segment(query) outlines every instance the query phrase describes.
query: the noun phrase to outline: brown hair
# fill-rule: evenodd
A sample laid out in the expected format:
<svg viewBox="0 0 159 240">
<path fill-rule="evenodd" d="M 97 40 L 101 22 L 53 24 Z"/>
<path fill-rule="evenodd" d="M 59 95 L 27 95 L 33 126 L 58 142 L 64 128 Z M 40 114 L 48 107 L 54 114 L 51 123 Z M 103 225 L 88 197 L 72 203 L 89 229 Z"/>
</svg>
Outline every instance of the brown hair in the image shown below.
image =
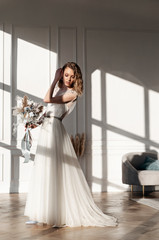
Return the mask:
<svg viewBox="0 0 159 240">
<path fill-rule="evenodd" d="M 72 62 L 67 62 L 62 68 L 64 73 L 65 68 L 69 67 L 70 68 L 74 71 L 75 77 L 75 81 L 73 85 L 73 90 L 75 90 L 79 96 L 80 95 L 83 93 L 83 84 L 82 73 L 80 68 L 76 63 Z M 58 86 L 61 88 L 63 84 L 63 79 L 62 79 L 58 82 Z"/>
</svg>

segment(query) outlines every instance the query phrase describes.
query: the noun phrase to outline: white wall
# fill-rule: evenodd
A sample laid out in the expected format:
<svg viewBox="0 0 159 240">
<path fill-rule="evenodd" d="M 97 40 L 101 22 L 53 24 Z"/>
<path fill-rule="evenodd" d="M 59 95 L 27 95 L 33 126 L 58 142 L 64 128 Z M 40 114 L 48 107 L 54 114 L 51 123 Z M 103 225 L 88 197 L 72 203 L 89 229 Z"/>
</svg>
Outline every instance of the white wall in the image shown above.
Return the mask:
<svg viewBox="0 0 159 240">
<path fill-rule="evenodd" d="M 159 17 L 157 11 L 159 3 L 155 1 L 146 1 L 143 7 L 143 1 L 99 1 L 76 1 L 71 0 L 63 1 L 22 1 L 0 0 L 0 111 L 0 192 L 19 192 L 27 191 L 29 176 L 32 166 L 32 161 L 27 165 L 23 163 L 23 159 L 20 155 L 20 142 L 23 135 L 23 128 L 19 127 L 16 138 L 11 134 L 12 124 L 16 119 L 12 117 L 11 107 L 16 105 L 15 95 L 22 95 L 26 94 L 35 101 L 42 101 L 43 97 L 53 78 L 56 68 L 68 61 L 76 61 L 81 67 L 83 73 L 85 89 L 84 95 L 78 102 L 77 106 L 72 115 L 65 119 L 64 123 L 69 134 L 85 132 L 87 137 L 85 156 L 80 162 L 92 191 L 124 191 L 127 187 L 121 183 L 121 158 L 123 154 L 132 151 L 158 150 L 159 146 L 158 132 L 159 112 L 158 108 L 159 96 L 158 70 L 159 54 L 159 32 L 157 22 Z M 31 153 L 35 154 L 38 135 L 38 129 L 33 131 L 34 143 Z"/>
</svg>

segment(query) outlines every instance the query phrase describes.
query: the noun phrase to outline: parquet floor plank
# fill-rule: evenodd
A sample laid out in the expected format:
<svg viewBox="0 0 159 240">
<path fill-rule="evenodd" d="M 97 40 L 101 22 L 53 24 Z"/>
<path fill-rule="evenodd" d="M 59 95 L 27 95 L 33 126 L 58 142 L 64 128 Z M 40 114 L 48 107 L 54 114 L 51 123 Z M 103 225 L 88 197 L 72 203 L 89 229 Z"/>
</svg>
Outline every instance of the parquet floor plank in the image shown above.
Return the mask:
<svg viewBox="0 0 159 240">
<path fill-rule="evenodd" d="M 96 240 L 94 239 L 103 240 L 150 240 L 159 240 L 159 211 L 154 209 L 137 203 L 131 200 L 131 196 L 129 192 L 125 192 L 123 193 L 99 193 L 93 194 L 94 199 L 96 203 L 102 210 L 104 212 L 110 215 L 117 216 L 119 224 L 117 227 L 106 227 L 102 228 L 98 227 L 84 227 L 68 228 L 70 227 L 62 228 L 52 228 L 52 226 L 46 225 L 26 225 L 25 222 L 29 219 L 24 216 L 24 210 L 26 198 L 26 194 L 0 194 L 0 240 L 14 240 L 12 239 L 21 240 L 67 240 Z M 159 192 L 154 192 L 156 193 L 152 193 L 147 197 L 159 198 Z"/>
</svg>

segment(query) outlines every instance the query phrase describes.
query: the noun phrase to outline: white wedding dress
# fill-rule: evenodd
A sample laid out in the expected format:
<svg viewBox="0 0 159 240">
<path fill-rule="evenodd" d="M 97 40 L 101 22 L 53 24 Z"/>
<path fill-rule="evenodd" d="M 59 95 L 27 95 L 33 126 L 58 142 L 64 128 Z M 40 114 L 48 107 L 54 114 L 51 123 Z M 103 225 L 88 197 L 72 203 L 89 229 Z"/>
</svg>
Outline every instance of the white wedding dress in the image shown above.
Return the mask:
<svg viewBox="0 0 159 240">
<path fill-rule="evenodd" d="M 30 220 L 42 223 L 46 223 L 55 227 L 63 227 L 67 226 L 71 227 L 84 226 L 98 226 L 102 227 L 107 226 L 116 226 L 117 222 L 116 218 L 106 215 L 98 208 L 94 202 L 89 188 L 73 148 L 71 140 L 64 127 L 61 120 L 64 116 L 71 112 L 77 101 L 73 101 L 66 104 L 48 104 L 47 111 L 48 118 L 46 118 L 41 126 L 33 169 L 27 199 L 24 215 L 29 217 Z M 70 89 L 64 94 L 71 94 Z"/>
</svg>

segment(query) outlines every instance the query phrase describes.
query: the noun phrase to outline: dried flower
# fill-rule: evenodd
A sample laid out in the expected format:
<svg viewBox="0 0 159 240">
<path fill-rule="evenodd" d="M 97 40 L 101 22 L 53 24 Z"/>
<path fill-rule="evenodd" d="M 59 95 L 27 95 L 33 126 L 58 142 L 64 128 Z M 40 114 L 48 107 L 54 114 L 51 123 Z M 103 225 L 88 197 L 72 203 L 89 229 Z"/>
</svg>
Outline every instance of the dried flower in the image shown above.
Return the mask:
<svg viewBox="0 0 159 240">
<path fill-rule="evenodd" d="M 13 123 L 13 134 L 15 134 L 17 129 L 17 126 L 21 123 L 23 123 L 25 125 L 26 129 L 26 131 L 23 138 L 21 143 L 22 153 L 25 158 L 25 161 L 23 162 L 28 162 L 30 158 L 30 149 L 32 145 L 32 139 L 30 130 L 32 126 L 38 126 L 43 123 L 43 122 L 45 118 L 45 114 L 43 114 L 44 107 L 42 104 L 33 102 L 32 100 L 28 99 L 27 95 L 22 98 L 18 96 L 16 98 L 19 103 L 20 100 L 20 102 L 17 107 L 13 107 L 13 115 L 18 117 L 17 119 L 17 123 Z"/>
<path fill-rule="evenodd" d="M 86 138 L 85 133 L 82 133 L 82 135 L 80 141 L 80 154 L 79 154 L 81 158 L 83 156 L 85 148 L 85 144 Z"/>
<path fill-rule="evenodd" d="M 82 133 L 81 136 L 78 132 L 75 136 L 75 139 L 71 134 L 71 137 L 70 138 L 76 154 L 78 158 L 83 156 L 85 148 L 85 144 L 86 138 L 85 133 Z"/>
<path fill-rule="evenodd" d="M 13 108 L 13 114 L 14 116 L 18 116 L 18 123 L 15 125 L 14 123 L 14 132 L 16 131 L 15 126 L 20 125 L 18 124 L 23 123 L 26 127 L 32 125 L 30 124 L 34 124 L 39 125 L 39 119 L 42 120 L 41 118 L 43 113 L 44 107 L 42 104 L 34 102 L 26 97 L 28 96 L 25 96 L 22 98 L 18 96 L 16 97 L 18 102 L 19 100 L 20 102 L 18 106 Z M 41 120 L 40 125 L 42 122 Z"/>
<path fill-rule="evenodd" d="M 24 96 L 22 100 L 22 109 L 25 110 L 23 109 L 27 106 L 28 102 L 28 97 L 26 96 Z"/>
</svg>

